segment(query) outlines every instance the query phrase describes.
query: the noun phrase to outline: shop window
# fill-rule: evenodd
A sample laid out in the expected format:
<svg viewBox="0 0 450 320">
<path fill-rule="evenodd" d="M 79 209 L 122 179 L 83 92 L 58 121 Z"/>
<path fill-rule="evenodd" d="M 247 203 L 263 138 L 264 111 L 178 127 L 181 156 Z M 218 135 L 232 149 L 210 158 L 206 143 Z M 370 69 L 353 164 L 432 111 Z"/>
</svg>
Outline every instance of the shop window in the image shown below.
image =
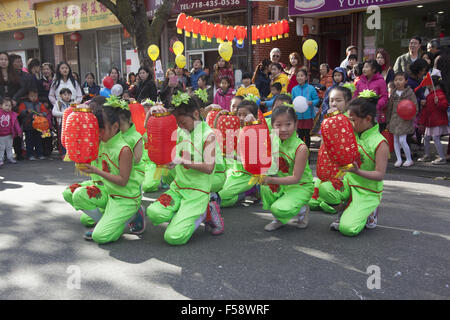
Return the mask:
<svg viewBox="0 0 450 320">
<path fill-rule="evenodd" d="M 121 77 L 123 77 L 121 62 L 121 47 L 120 43 L 121 39 L 121 29 L 115 29 L 111 30 L 102 30 L 97 32 L 98 56 L 99 78 L 102 79 L 108 74 L 109 70 L 113 67 L 117 67 L 121 72 Z"/>
<path fill-rule="evenodd" d="M 269 22 L 274 22 L 288 18 L 288 9 L 287 7 L 273 6 L 269 6 L 268 19 Z"/>
</svg>

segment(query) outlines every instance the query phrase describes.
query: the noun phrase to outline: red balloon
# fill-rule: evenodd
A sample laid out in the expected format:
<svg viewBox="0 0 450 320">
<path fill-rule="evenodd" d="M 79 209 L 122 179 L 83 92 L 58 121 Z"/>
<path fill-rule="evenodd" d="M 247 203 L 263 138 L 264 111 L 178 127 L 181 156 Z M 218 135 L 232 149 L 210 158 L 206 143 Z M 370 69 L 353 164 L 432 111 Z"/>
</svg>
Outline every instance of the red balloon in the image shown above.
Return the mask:
<svg viewBox="0 0 450 320">
<path fill-rule="evenodd" d="M 114 80 L 109 76 L 106 76 L 103 80 L 103 84 L 105 88 L 110 89 L 112 88 L 114 84 Z"/>
<path fill-rule="evenodd" d="M 398 103 L 397 108 L 397 114 L 404 120 L 409 121 L 407 120 L 412 120 L 416 115 L 417 109 L 416 111 L 416 106 L 413 101 L 409 100 L 403 100 Z"/>
</svg>

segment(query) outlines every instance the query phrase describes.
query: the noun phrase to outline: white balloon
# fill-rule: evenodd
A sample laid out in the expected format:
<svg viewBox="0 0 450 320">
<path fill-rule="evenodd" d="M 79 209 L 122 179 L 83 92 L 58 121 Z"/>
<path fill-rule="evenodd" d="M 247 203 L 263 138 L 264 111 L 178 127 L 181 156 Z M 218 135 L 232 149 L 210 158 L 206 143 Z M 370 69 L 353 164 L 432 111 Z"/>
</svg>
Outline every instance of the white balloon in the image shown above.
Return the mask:
<svg viewBox="0 0 450 320">
<path fill-rule="evenodd" d="M 119 84 L 115 84 L 111 89 L 111 95 L 118 96 L 120 96 L 123 92 L 123 87 Z"/>
<path fill-rule="evenodd" d="M 307 111 L 308 110 L 308 106 L 306 98 L 302 96 L 297 96 L 293 101 L 294 108 L 297 113 L 302 113 Z"/>
</svg>

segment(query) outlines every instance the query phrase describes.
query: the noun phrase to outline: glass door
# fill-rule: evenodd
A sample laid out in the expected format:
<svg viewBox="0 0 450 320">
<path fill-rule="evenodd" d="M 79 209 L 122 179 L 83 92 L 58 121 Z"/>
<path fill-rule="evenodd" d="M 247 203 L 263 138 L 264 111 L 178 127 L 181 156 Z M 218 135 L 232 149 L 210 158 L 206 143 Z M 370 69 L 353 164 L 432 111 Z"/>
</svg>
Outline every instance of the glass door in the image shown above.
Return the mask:
<svg viewBox="0 0 450 320">
<path fill-rule="evenodd" d="M 188 57 L 187 58 L 187 64 L 185 68 L 189 70 L 190 71 L 193 67 L 193 62 L 198 59 L 201 59 L 204 68 L 205 64 L 204 57 L 204 52 L 202 51 L 189 51 L 191 52 L 187 52 Z"/>
</svg>

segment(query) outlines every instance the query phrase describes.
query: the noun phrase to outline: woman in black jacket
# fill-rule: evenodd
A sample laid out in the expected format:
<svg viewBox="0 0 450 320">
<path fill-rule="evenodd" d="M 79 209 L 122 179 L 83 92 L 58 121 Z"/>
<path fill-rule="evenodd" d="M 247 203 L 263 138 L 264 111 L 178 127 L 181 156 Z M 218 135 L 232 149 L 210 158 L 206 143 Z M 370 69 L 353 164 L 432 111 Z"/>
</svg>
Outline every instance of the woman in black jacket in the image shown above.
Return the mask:
<svg viewBox="0 0 450 320">
<path fill-rule="evenodd" d="M 157 101 L 157 97 L 158 95 L 156 85 L 152 78 L 152 75 L 148 67 L 143 66 L 139 68 L 138 74 L 139 80 L 138 84 L 135 89 L 135 99 L 139 102 L 148 98 L 154 101 Z"/>
<path fill-rule="evenodd" d="M 270 71 L 269 68 L 270 64 L 271 66 L 271 61 L 268 59 L 264 59 L 257 67 L 255 71 L 252 79 L 252 83 L 257 87 L 261 97 L 261 99 L 265 99 L 270 93 L 270 86 L 271 80 L 269 76 Z"/>
</svg>

